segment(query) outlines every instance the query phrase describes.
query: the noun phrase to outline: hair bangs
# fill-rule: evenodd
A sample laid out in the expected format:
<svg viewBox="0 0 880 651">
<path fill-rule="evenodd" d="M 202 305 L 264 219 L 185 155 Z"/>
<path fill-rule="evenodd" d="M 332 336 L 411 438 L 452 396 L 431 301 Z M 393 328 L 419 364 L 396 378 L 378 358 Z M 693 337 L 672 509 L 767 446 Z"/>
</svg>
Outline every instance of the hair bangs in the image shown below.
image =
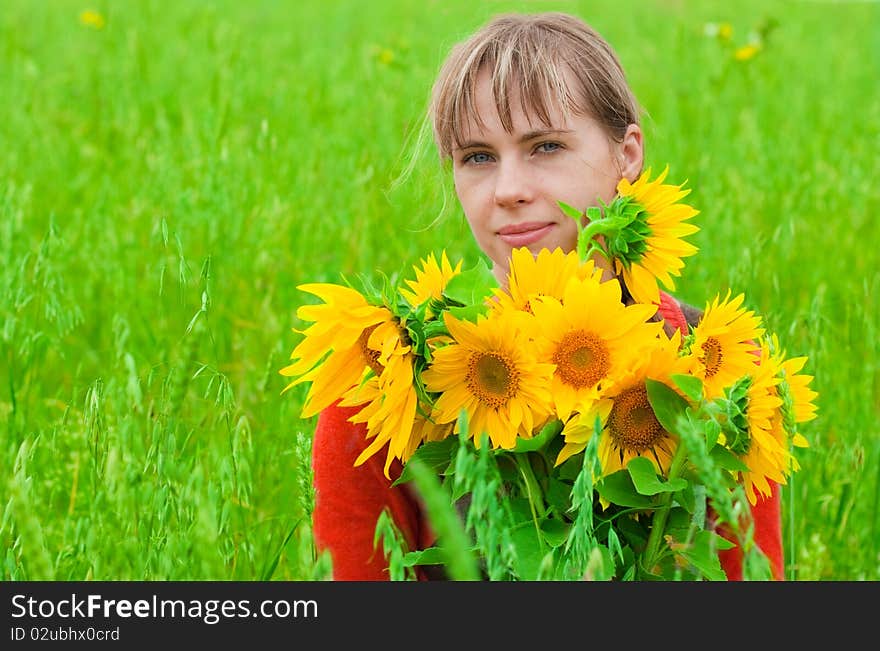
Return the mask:
<svg viewBox="0 0 880 651">
<path fill-rule="evenodd" d="M 610 46 L 584 22 L 562 14 L 551 13 L 532 16 L 501 15 L 467 40 L 454 47 L 444 63 L 433 89 L 430 114 L 433 122 L 434 136 L 441 158 L 447 158 L 467 141 L 471 132 L 483 128 L 488 117 L 480 114 L 477 104 L 477 87 L 481 74 L 486 73 L 491 81 L 492 104 L 504 129 L 512 133 L 514 102 L 530 122 L 552 127 L 559 118 L 566 120 L 572 115 L 588 115 L 595 118 L 611 137 L 618 140 L 623 137 L 628 124 L 638 123 L 638 107 L 618 60 Z"/>
</svg>

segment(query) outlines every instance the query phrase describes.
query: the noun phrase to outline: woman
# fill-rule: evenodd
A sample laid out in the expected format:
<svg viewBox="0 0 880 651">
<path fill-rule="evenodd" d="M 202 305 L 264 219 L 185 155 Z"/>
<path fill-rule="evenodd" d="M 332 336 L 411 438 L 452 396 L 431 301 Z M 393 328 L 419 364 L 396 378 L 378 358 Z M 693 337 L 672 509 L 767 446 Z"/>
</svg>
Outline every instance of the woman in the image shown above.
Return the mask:
<svg viewBox="0 0 880 651">
<path fill-rule="evenodd" d="M 506 282 L 512 249 L 527 247 L 535 254 L 542 249 L 572 251 L 577 243 L 577 224 L 560 210 L 558 200 L 573 206 L 590 206 L 610 202 L 621 179 L 635 181 L 641 173 L 645 154 L 638 105 L 614 51 L 602 37 L 580 19 L 566 14 L 500 15 L 451 51 L 434 85 L 430 113 L 435 141 L 442 159 L 451 160 L 455 190 L 477 244 L 493 263 L 493 271 L 500 284 Z M 387 580 L 386 561 L 373 545 L 378 513 L 388 508 L 411 550 L 430 546 L 435 540 L 416 497 L 406 485 L 393 487 L 377 454 L 358 467 L 353 464 L 366 445 L 364 426 L 347 421 L 356 410 L 333 406 L 320 413 L 313 443 L 313 461 L 316 501 L 313 519 L 317 548 L 331 552 L 335 580 Z M 769 559 L 775 579 L 783 578 L 779 487 L 774 485 L 771 496 L 753 506 L 755 542 Z M 661 291 L 656 315 L 669 331 L 686 329 L 697 322 L 700 313 Z M 742 579 L 742 551 L 735 548 L 720 553 L 721 563 L 729 579 Z M 596 256 L 606 278 L 614 276 L 608 262 Z M 399 475 L 401 466 L 395 462 L 390 473 L 392 479 Z M 422 568 L 420 578 L 430 578 Z"/>
</svg>

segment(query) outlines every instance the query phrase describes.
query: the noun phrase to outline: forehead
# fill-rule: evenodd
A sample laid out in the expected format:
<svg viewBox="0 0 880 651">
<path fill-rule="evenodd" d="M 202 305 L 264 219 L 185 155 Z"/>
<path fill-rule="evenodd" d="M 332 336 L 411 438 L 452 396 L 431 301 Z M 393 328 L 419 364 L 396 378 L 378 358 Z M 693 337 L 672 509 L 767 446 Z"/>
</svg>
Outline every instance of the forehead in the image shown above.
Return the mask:
<svg viewBox="0 0 880 651">
<path fill-rule="evenodd" d="M 476 77 L 470 102 L 462 102 L 459 118 L 460 132 L 453 135 L 459 145 L 481 134 L 505 132 L 509 134 L 521 134 L 542 129 L 565 129 L 570 126 L 572 111 L 566 107 L 563 99 L 547 87 L 531 93 L 522 89 L 522 84 L 515 80 L 507 80 L 506 84 L 494 80 L 487 69 L 483 68 Z"/>
</svg>

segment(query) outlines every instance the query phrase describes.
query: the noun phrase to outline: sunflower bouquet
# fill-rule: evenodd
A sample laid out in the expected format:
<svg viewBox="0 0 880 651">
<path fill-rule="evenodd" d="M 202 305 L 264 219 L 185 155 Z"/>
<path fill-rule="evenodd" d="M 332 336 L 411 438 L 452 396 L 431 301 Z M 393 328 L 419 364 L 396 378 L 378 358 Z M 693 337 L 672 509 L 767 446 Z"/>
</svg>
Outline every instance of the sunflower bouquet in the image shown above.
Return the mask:
<svg viewBox="0 0 880 651">
<path fill-rule="evenodd" d="M 798 426 L 816 416 L 811 377 L 802 373 L 806 357 L 790 357 L 753 311 L 744 308 L 744 295 L 716 295 L 695 324 L 669 329 L 657 315 L 660 303 L 696 247 L 683 239 L 699 229 L 689 221 L 699 212 L 682 201 L 690 191 L 664 182 L 668 169 L 651 181 L 649 168 L 636 182 L 620 181 L 614 201 L 584 210 L 558 203 L 579 225 L 578 247 L 575 251 L 514 249 L 506 285 L 501 287 L 483 261 L 465 270 L 443 253 L 422 258 L 411 279 L 398 284 L 385 279 L 380 288 L 308 283 L 299 287 L 322 301 L 298 308 L 298 318 L 310 323 L 281 374 L 293 378 L 288 387 L 309 384 L 301 416 L 308 419 L 333 403 L 360 407 L 350 421 L 364 423 L 368 442 L 356 465 L 384 450 L 386 477 L 395 459 L 403 465 L 396 483 L 413 482 L 425 501 L 438 546 L 411 551 L 384 513 L 375 531 L 391 561 L 392 578 L 411 578 L 416 565 L 442 564 L 450 578 L 487 578 L 491 580 L 646 579 L 724 579 L 717 552 L 737 544 L 745 551 L 744 565 L 756 578 L 769 569 L 751 536 L 748 507 L 799 468 L 793 449 L 808 445 Z"/>
</svg>

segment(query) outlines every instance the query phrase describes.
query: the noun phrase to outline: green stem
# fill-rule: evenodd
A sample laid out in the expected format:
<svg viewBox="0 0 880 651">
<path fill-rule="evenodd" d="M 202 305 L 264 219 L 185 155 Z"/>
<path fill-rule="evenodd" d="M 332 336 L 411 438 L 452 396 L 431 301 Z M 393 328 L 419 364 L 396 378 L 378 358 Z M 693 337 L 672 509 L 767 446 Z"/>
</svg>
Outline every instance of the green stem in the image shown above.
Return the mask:
<svg viewBox="0 0 880 651">
<path fill-rule="evenodd" d="M 617 232 L 631 222 L 631 218 L 623 216 L 607 216 L 593 221 L 592 221 L 580 231 L 580 237 L 588 240 L 598 235 L 606 235 Z"/>
<path fill-rule="evenodd" d="M 527 454 L 514 454 L 518 468 L 525 482 L 528 499 L 539 540 L 541 540 L 538 511 L 543 516 L 546 510 L 540 487 L 536 479 Z"/>
<path fill-rule="evenodd" d="M 656 509 L 652 520 L 651 529 L 645 550 L 643 567 L 651 572 L 659 559 L 659 551 L 670 509 L 673 495 L 670 491 L 663 494 L 660 505 Z M 667 481 L 677 478 L 687 457 L 685 446 L 680 442 L 670 464 Z"/>
<path fill-rule="evenodd" d="M 580 238 L 585 241 L 589 241 L 598 234 L 607 234 L 608 230 L 607 219 L 601 219 L 599 220 L 591 221 L 588 225 L 583 228 L 580 233 Z"/>
<path fill-rule="evenodd" d="M 594 238 L 598 235 L 608 236 L 610 234 L 616 233 L 622 228 L 626 226 L 631 220 L 625 217 L 617 216 L 605 217 L 590 221 L 587 225 L 580 230 L 577 243 L 579 256 L 581 260 L 586 260 L 591 256 L 594 251 L 598 251 L 605 259 L 611 261 L 611 257 L 609 251 Z"/>
</svg>

